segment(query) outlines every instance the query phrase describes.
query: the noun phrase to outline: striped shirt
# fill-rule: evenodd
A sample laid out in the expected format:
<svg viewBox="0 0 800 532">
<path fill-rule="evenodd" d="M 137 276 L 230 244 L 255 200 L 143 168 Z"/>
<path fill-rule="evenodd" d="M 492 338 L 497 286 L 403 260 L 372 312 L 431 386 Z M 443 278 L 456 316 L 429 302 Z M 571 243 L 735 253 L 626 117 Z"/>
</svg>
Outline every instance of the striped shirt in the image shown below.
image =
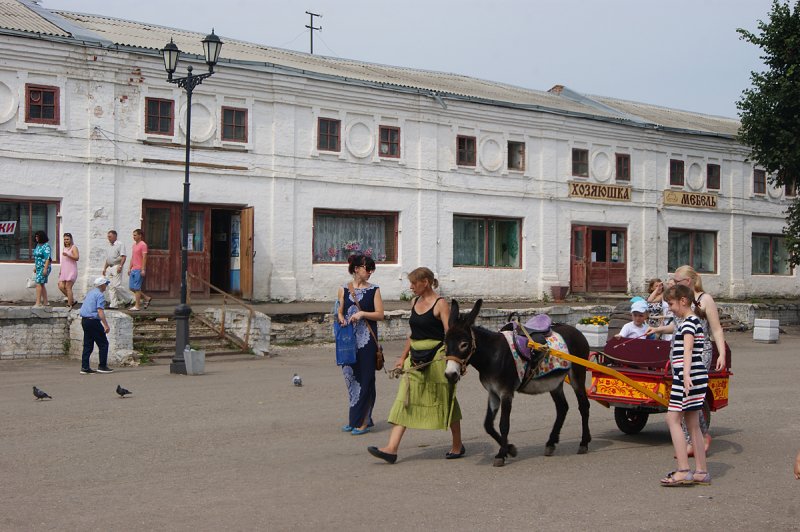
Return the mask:
<svg viewBox="0 0 800 532">
<path fill-rule="evenodd" d="M 697 410 L 701 409 L 705 398 L 708 381 L 708 372 L 703 360 L 703 351 L 705 340 L 705 335 L 700 319 L 694 315 L 690 315 L 678 324 L 673 339 L 671 358 L 673 380 L 671 389 L 669 407 L 669 411 L 678 411 Z M 685 347 L 684 340 L 687 335 L 692 335 L 694 339 L 692 349 L 691 364 L 689 370 L 692 386 L 688 393 L 684 393 L 684 351 Z"/>
</svg>

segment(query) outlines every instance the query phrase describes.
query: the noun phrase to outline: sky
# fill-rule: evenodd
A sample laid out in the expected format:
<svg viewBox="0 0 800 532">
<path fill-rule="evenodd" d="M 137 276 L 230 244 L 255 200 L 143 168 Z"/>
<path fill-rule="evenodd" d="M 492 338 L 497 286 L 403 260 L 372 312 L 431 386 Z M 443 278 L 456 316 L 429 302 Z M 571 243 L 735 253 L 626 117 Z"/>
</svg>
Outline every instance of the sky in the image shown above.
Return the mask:
<svg viewBox="0 0 800 532">
<path fill-rule="evenodd" d="M 218 35 L 293 50 L 309 52 L 309 11 L 323 15 L 313 23 L 323 31 L 314 33 L 314 53 L 375 63 L 456 73 L 544 91 L 561 84 L 584 94 L 605 96 L 697 112 L 735 118 L 739 115 L 735 103 L 750 84 L 750 72 L 763 70 L 760 48 L 739 39 L 737 27 L 756 32 L 758 20 L 767 20 L 772 0 L 292 0 L 40 0 L 47 9 L 97 14 L 205 33 L 213 27 Z"/>
</svg>

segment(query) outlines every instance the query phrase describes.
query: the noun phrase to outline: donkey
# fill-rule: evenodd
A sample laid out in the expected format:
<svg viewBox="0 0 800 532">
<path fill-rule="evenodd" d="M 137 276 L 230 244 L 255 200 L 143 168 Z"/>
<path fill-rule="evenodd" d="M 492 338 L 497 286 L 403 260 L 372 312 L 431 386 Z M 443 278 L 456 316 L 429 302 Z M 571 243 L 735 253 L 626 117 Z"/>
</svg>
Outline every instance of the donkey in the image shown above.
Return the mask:
<svg viewBox="0 0 800 532">
<path fill-rule="evenodd" d="M 517 448 L 508 442 L 510 422 L 510 413 L 515 391 L 528 394 L 538 394 L 549 392 L 556 406 L 556 418 L 545 449 L 545 456 L 553 455 L 569 407 L 563 391 L 563 383 L 567 374 L 577 397 L 582 423 L 582 434 L 578 454 L 586 454 L 591 437 L 589 429 L 589 401 L 585 391 L 586 370 L 584 366 L 572 364 L 568 372 L 560 372 L 529 381 L 523 388 L 518 390 L 520 382 L 508 343 L 503 334 L 473 325 L 482 305 L 482 299 L 478 299 L 471 311 L 463 316 L 459 316 L 459 306 L 457 300 L 452 300 L 448 330 L 445 337 L 447 352 L 446 376 L 451 383 L 456 383 L 469 363 L 479 372 L 479 380 L 488 392 L 488 405 L 483 428 L 501 445 L 493 463 L 495 467 L 503 466 L 507 455 L 517 456 Z M 574 327 L 564 324 L 554 324 L 552 330 L 560 334 L 566 343 L 570 354 L 584 359 L 588 359 L 590 348 L 584 336 Z M 495 430 L 494 423 L 499 408 L 501 407 L 500 434 Z"/>
</svg>

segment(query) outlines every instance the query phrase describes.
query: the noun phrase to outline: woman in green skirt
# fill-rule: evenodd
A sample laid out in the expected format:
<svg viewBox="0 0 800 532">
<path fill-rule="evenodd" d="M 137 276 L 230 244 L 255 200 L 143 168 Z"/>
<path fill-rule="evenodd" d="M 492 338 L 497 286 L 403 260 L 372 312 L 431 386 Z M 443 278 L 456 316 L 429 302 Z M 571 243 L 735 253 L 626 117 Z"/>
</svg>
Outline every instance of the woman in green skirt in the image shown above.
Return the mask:
<svg viewBox="0 0 800 532">
<path fill-rule="evenodd" d="M 445 376 L 445 346 L 443 342 L 449 319 L 450 306 L 434 290 L 439 286 L 432 271 L 425 267 L 419 267 L 408 274 L 410 288 L 416 297 L 413 301 L 409 322 L 411 333 L 395 368 L 403 370 L 397 395 L 387 420 L 394 425 L 387 445 L 383 447 L 368 447 L 369 453 L 390 463 L 395 463 L 400 442 L 407 428 L 424 429 L 450 429 L 452 436 L 452 446 L 444 458 L 450 459 L 461 458 L 465 453 L 460 430 L 461 411 L 455 395 L 455 385 L 450 383 Z M 433 355 L 430 363 L 424 362 Z"/>
</svg>

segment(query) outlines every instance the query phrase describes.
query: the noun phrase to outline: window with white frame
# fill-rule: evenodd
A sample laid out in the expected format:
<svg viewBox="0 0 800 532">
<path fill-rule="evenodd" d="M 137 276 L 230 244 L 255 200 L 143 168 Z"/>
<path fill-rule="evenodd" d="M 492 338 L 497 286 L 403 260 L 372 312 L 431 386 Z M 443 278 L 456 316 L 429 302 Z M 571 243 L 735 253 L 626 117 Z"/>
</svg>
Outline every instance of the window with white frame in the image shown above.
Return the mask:
<svg viewBox="0 0 800 532">
<path fill-rule="evenodd" d="M 792 271 L 789 265 L 789 256 L 785 236 L 760 234 L 752 234 L 752 257 L 751 262 L 753 275 L 791 275 Z"/>
<path fill-rule="evenodd" d="M 394 158 L 400 158 L 400 127 L 380 126 L 379 131 L 380 140 L 379 149 L 379 154 L 381 157 Z"/>
<path fill-rule="evenodd" d="M 673 229 L 668 229 L 668 271 L 673 272 L 682 265 L 690 265 L 699 273 L 716 273 L 716 232 Z"/>
<path fill-rule="evenodd" d="M 174 100 L 155 98 L 145 98 L 146 111 L 145 124 L 145 133 L 173 136 L 174 132 Z"/>
<path fill-rule="evenodd" d="M 753 174 L 753 193 L 755 194 L 762 195 L 766 194 L 766 188 L 767 184 L 766 175 L 766 170 L 754 169 Z"/>
<path fill-rule="evenodd" d="M 248 142 L 247 132 L 248 126 L 247 121 L 248 113 L 247 109 L 228 107 L 222 107 L 222 127 L 221 138 L 223 141 L 242 142 Z"/>
<path fill-rule="evenodd" d="M 60 124 L 59 95 L 59 87 L 39 85 L 25 84 L 26 94 L 25 121 L 28 123 L 56 125 Z"/>
<path fill-rule="evenodd" d="M 509 268 L 521 268 L 521 263 L 521 219 L 496 218 L 462 215 L 453 215 L 453 266 L 471 266 Z"/>
<path fill-rule="evenodd" d="M 44 231 L 48 238 L 52 251 L 52 259 L 57 263 L 59 235 L 57 233 L 57 222 L 58 202 L 49 202 L 0 198 L 0 262 L 33 262 L 32 250 L 36 246 L 34 235 L 36 231 Z"/>
<path fill-rule="evenodd" d="M 508 157 L 508 163 L 507 167 L 509 170 L 524 171 L 525 169 L 525 142 L 508 141 L 507 145 Z"/>
<path fill-rule="evenodd" d="M 377 263 L 385 262 L 390 263 L 397 263 L 397 232 L 398 214 L 394 212 L 379 212 L 315 209 L 314 214 L 313 239 L 313 263 L 345 263 L 350 255 L 361 254 L 371 257 Z"/>
<path fill-rule="evenodd" d="M 589 153 L 588 149 L 572 148 L 572 175 L 579 177 L 589 177 Z"/>
</svg>

